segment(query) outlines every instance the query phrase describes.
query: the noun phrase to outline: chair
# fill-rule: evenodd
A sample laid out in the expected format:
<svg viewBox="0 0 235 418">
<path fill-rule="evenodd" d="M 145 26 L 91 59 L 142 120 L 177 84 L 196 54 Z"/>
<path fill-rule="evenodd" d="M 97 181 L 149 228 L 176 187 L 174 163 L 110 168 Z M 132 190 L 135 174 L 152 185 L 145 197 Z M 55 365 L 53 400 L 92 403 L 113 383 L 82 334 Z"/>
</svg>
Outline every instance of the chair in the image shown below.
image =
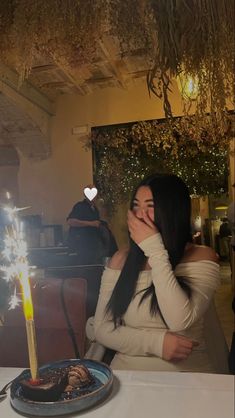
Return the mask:
<svg viewBox="0 0 235 418">
<path fill-rule="evenodd" d="M 86 303 L 87 289 L 86 280 L 80 278 L 58 279 L 53 279 L 41 279 L 37 281 L 32 281 L 32 295 L 34 307 L 34 315 L 35 323 L 39 365 L 67 358 L 74 358 L 79 355 L 76 351 L 76 345 L 81 358 L 84 356 L 85 346 Z M 0 366 L 15 367 L 29 367 L 25 322 L 21 305 L 14 310 L 6 311 L 4 318 L 4 324 L 0 329 Z"/>
<path fill-rule="evenodd" d="M 56 267 L 49 267 L 45 269 L 45 278 L 66 278 L 81 277 L 87 280 L 87 318 L 94 316 L 98 299 L 101 280 L 101 277 L 103 273 L 104 267 L 103 265 L 85 265 L 87 266 L 81 265 L 63 265 Z"/>
<path fill-rule="evenodd" d="M 212 300 L 205 315 L 204 325 L 204 329 L 205 341 L 210 359 L 215 369 L 217 374 L 229 374 L 228 357 L 228 347 L 225 338 L 216 309 L 214 302 L 214 300 Z"/>
</svg>

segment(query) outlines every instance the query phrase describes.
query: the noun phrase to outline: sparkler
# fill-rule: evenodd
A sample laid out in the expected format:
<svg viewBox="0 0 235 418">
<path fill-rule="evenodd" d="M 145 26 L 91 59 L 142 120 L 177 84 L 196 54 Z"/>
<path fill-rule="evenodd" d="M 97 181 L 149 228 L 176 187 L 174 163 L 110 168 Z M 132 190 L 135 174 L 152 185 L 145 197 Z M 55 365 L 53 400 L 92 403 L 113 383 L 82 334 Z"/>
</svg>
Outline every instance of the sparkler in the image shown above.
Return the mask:
<svg viewBox="0 0 235 418">
<path fill-rule="evenodd" d="M 36 341 L 33 306 L 29 278 L 31 274 L 31 270 L 28 263 L 27 256 L 27 245 L 24 239 L 23 224 L 18 217 L 18 212 L 28 208 L 29 207 L 21 208 L 6 206 L 2 209 L 6 211 L 9 221 L 6 227 L 6 232 L 4 242 L 4 248 L 2 252 L 2 255 L 6 262 L 6 265 L 0 267 L 3 272 L 4 272 L 5 280 L 14 282 L 18 279 L 22 293 L 23 310 L 26 324 L 26 326 L 29 360 L 32 381 L 37 381 L 38 375 L 37 346 Z M 11 297 L 9 309 L 12 309 L 19 304 L 20 299 L 18 297 L 16 293 L 16 287 L 13 296 Z M 9 193 L 7 191 L 7 198 L 10 199 Z"/>
</svg>

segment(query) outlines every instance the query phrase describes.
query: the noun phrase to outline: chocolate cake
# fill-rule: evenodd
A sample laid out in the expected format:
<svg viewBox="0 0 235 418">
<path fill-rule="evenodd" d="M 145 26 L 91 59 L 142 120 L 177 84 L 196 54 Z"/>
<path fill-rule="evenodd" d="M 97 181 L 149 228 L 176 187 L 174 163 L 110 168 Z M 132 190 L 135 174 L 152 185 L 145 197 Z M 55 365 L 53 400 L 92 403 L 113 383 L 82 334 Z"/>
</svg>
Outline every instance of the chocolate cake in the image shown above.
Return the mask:
<svg viewBox="0 0 235 418">
<path fill-rule="evenodd" d="M 85 387 L 93 383 L 93 378 L 91 374 L 87 368 L 83 364 L 78 364 L 78 365 L 65 368 L 53 369 L 50 370 L 46 373 L 41 375 L 38 381 L 33 382 L 29 379 L 27 380 L 23 380 L 20 382 L 23 396 L 28 399 L 36 401 L 45 402 L 49 402 L 58 401 L 64 392 L 70 393 L 75 390 Z"/>
<path fill-rule="evenodd" d="M 65 389 L 65 392 L 67 392 L 87 386 L 92 383 L 93 383 L 93 378 L 87 367 L 81 364 L 82 365 L 71 366 L 68 371 L 67 378 L 68 376 L 68 384 Z"/>
<path fill-rule="evenodd" d="M 31 379 L 27 380 L 23 380 L 20 382 L 23 396 L 28 399 L 36 401 L 57 401 L 60 397 L 61 394 L 64 390 L 67 384 L 68 379 L 67 378 L 67 373 L 63 373 L 63 370 L 59 369 L 54 372 L 52 371 L 45 374 L 40 377 L 37 382 L 32 382 Z"/>
</svg>

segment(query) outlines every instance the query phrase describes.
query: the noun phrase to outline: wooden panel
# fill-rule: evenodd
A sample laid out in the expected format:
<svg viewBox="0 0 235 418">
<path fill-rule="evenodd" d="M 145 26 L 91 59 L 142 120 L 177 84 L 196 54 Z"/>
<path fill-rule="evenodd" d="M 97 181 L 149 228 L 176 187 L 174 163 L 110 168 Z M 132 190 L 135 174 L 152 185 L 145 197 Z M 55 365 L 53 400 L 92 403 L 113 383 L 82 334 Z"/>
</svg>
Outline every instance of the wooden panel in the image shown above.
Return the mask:
<svg viewBox="0 0 235 418">
<path fill-rule="evenodd" d="M 39 365 L 49 362 L 67 358 L 75 358 L 75 352 L 70 333 L 68 324 L 66 321 L 65 309 L 67 313 L 81 357 L 83 357 L 85 349 L 86 300 L 87 288 L 86 280 L 78 278 L 65 280 L 59 279 L 40 280 L 32 290 L 32 295 L 34 303 L 36 334 L 37 340 Z M 25 326 L 22 308 L 19 307 L 14 310 L 6 311 L 4 325 L 0 331 L 0 366 L 21 367 L 29 367 Z M 63 306 L 64 299 L 65 310 Z"/>
</svg>

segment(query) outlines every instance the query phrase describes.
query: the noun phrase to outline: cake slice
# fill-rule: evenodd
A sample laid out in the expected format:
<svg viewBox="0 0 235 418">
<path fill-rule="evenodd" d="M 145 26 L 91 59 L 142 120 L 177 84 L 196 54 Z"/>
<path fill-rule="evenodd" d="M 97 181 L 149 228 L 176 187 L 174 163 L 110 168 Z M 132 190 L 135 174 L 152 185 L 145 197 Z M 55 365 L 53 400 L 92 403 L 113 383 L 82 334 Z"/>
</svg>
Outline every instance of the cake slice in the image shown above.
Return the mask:
<svg viewBox="0 0 235 418">
<path fill-rule="evenodd" d="M 54 372 L 50 372 L 41 376 L 39 380 L 35 383 L 30 380 L 23 380 L 20 382 L 23 396 L 28 399 L 41 402 L 50 402 L 57 401 L 60 397 L 64 390 L 68 382 L 68 377 L 67 372 L 63 371 L 63 369 L 59 369 Z M 60 373 L 57 372 L 60 371 Z"/>
<path fill-rule="evenodd" d="M 63 392 L 71 392 L 90 385 L 94 382 L 94 379 L 87 367 L 82 364 L 78 364 L 78 365 L 55 369 L 51 369 L 46 373 L 41 375 L 38 381 L 33 382 L 31 379 L 25 379 L 20 382 L 22 390 L 22 394 L 25 398 L 36 401 L 41 402 L 53 402 L 59 400 Z"/>
</svg>

